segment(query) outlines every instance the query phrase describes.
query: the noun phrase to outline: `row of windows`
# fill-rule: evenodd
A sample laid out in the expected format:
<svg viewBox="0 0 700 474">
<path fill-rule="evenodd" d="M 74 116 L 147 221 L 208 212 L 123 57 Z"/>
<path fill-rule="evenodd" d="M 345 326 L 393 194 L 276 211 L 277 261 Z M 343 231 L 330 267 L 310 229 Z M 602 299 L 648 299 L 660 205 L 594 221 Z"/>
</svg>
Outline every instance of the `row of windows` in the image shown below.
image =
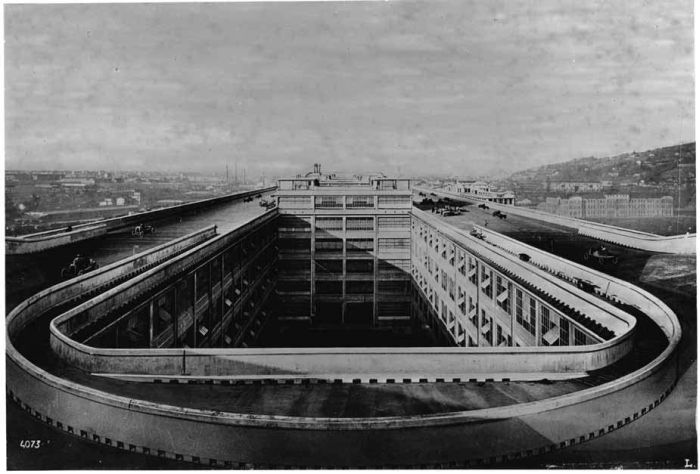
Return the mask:
<svg viewBox="0 0 700 474">
<path fill-rule="evenodd" d="M 345 294 L 374 294 L 374 281 L 356 281 L 352 280 L 344 281 L 333 281 L 319 280 L 315 282 L 315 293 L 323 295 L 343 295 L 343 285 L 345 285 Z M 408 295 L 410 290 L 410 282 L 406 281 L 379 281 L 377 284 L 378 293 L 404 295 Z M 311 288 L 310 282 L 303 280 L 278 280 L 277 289 L 281 292 L 309 292 Z"/>
<path fill-rule="evenodd" d="M 351 195 L 349 196 L 315 196 L 314 201 L 315 207 L 319 209 L 323 209 L 344 208 L 344 202 L 346 208 L 375 208 L 375 196 L 371 195 Z M 377 202 L 381 206 L 409 205 L 412 199 L 408 194 L 401 196 L 378 196 Z M 292 207 L 296 206 L 303 207 L 307 207 L 310 201 L 308 196 L 284 196 L 280 198 L 280 205 L 284 207 Z"/>
</svg>

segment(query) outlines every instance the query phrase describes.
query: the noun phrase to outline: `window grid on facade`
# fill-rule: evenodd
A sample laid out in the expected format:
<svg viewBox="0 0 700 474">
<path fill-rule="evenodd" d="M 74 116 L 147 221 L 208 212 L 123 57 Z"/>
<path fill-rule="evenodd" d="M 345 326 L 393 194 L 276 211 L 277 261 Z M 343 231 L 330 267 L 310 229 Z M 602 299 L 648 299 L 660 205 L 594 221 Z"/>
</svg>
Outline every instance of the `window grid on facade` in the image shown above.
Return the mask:
<svg viewBox="0 0 700 474">
<path fill-rule="evenodd" d="M 315 204 L 316 208 L 322 209 L 335 208 L 343 208 L 343 196 L 315 196 Z"/>
<path fill-rule="evenodd" d="M 411 220 L 410 216 L 379 216 L 378 219 L 378 225 L 379 229 L 408 229 L 410 224 Z"/>
<path fill-rule="evenodd" d="M 378 238 L 378 250 L 406 250 L 410 249 L 410 238 Z"/>
<path fill-rule="evenodd" d="M 346 196 L 346 208 L 374 208 L 374 196 Z"/>
<path fill-rule="evenodd" d="M 410 202 L 410 196 L 379 196 L 378 201 L 379 205 L 401 205 Z"/>
<path fill-rule="evenodd" d="M 348 217 L 346 221 L 346 227 L 347 231 L 374 231 L 374 219 L 370 217 L 369 218 L 361 217 Z"/>
<path fill-rule="evenodd" d="M 279 199 L 279 203 L 280 207 L 289 208 L 304 208 L 309 207 L 311 201 L 309 196 L 281 196 Z"/>
<path fill-rule="evenodd" d="M 374 250 L 374 239 L 347 239 L 346 244 L 346 249 L 348 253 L 357 252 L 369 252 Z"/>
<path fill-rule="evenodd" d="M 316 217 L 316 228 L 323 230 L 338 230 L 343 231 L 343 223 L 341 217 L 336 218 Z"/>
</svg>

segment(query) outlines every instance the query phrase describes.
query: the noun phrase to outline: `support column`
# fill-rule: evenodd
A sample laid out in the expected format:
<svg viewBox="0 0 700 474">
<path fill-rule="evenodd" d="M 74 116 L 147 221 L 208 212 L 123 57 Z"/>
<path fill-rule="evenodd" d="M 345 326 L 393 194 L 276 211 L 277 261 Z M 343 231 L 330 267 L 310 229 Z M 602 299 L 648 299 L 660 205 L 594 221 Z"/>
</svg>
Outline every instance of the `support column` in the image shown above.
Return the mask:
<svg viewBox="0 0 700 474">
<path fill-rule="evenodd" d="M 220 312 L 219 316 L 220 320 L 220 329 L 219 346 L 222 347 L 224 346 L 224 337 L 225 333 L 224 322 L 224 315 L 226 312 L 224 285 L 225 278 L 224 259 L 223 252 L 220 257 Z"/>
<path fill-rule="evenodd" d="M 179 340 L 178 333 L 179 310 L 178 305 L 178 294 L 177 283 L 173 287 L 173 296 L 172 313 L 173 335 L 173 347 L 178 347 Z"/>
<path fill-rule="evenodd" d="M 152 298 L 149 303 L 149 328 L 148 343 L 150 348 L 154 347 L 154 301 Z"/>
<path fill-rule="evenodd" d="M 193 284 L 192 307 L 192 317 L 193 343 L 194 347 L 197 347 L 197 336 L 198 328 L 196 312 L 197 294 L 197 269 L 193 273 Z"/>
<path fill-rule="evenodd" d="M 510 330 L 511 346 L 514 347 L 515 345 L 515 337 L 514 330 L 516 321 L 515 320 L 515 305 L 516 307 L 515 290 L 513 285 L 511 282 L 507 282 L 508 294 L 509 310 L 511 318 L 511 326 Z"/>
<path fill-rule="evenodd" d="M 535 302 L 535 346 L 540 346 L 541 334 L 540 308 L 540 303 L 535 298 L 530 299 Z M 529 307 L 528 310 L 529 312 Z"/>
</svg>

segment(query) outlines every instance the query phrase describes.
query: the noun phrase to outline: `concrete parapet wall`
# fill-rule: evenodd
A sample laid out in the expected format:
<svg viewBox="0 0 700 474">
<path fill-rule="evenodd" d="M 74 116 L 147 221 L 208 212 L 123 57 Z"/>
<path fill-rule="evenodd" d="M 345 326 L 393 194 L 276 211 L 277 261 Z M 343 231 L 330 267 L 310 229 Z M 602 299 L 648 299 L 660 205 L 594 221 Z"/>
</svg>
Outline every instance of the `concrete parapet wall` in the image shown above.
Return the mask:
<svg viewBox="0 0 700 474">
<path fill-rule="evenodd" d="M 537 210 L 488 202 L 489 207 L 517 215 L 560 225 L 569 228 L 577 230 L 580 234 L 619 245 L 653 252 L 679 254 L 696 254 L 696 234 L 673 236 L 662 236 L 609 225 L 592 222 L 570 217 L 562 216 Z M 420 191 L 437 194 L 437 195 L 470 202 L 482 202 L 459 194 L 427 188 L 414 188 Z"/>
<path fill-rule="evenodd" d="M 102 223 L 97 225 L 93 224 L 68 232 L 59 232 L 53 231 L 49 233 L 24 237 L 6 237 L 5 241 L 6 245 L 6 254 L 11 255 L 33 253 L 44 251 L 56 247 L 72 244 L 81 241 L 99 237 L 107 233 L 107 226 Z"/>
<path fill-rule="evenodd" d="M 70 233 L 62 230 L 54 230 L 17 237 L 6 237 L 6 254 L 21 254 L 34 253 L 98 237 L 109 232 L 141 223 L 161 219 L 169 216 L 234 200 L 238 200 L 261 193 L 273 191 L 277 187 L 270 187 L 242 192 L 219 197 L 197 201 L 136 214 L 103 220 L 96 223 L 76 225 Z"/>
<path fill-rule="evenodd" d="M 177 407 L 130 399 L 83 387 L 47 374 L 28 372 L 11 359 L 7 365 L 7 376 L 11 398 L 34 416 L 68 433 L 104 444 L 127 450 L 214 466 L 259 467 L 305 466 L 318 467 L 453 467 L 462 465 L 475 466 L 544 453 L 593 439 L 627 425 L 655 408 L 670 392 L 675 383 L 675 359 L 665 357 L 663 362 L 630 381 L 614 382 L 595 388 L 543 401 L 490 409 L 407 417 L 327 419 L 226 413 Z M 441 439 L 429 449 L 421 449 L 428 440 Z M 282 446 L 271 450 L 269 446 Z"/>
<path fill-rule="evenodd" d="M 80 344 L 53 330 L 51 340 L 52 349 L 62 359 L 86 371 L 98 373 L 172 375 L 227 376 L 297 376 L 305 378 L 342 378 L 362 374 L 363 378 L 417 376 L 432 378 L 437 374 L 442 377 L 458 377 L 467 378 L 472 375 L 513 374 L 513 379 L 518 379 L 519 372 L 529 378 L 538 373 L 580 373 L 604 367 L 628 353 L 633 343 L 632 333 L 596 346 L 497 348 L 376 348 L 212 349 L 97 349 Z"/>
</svg>

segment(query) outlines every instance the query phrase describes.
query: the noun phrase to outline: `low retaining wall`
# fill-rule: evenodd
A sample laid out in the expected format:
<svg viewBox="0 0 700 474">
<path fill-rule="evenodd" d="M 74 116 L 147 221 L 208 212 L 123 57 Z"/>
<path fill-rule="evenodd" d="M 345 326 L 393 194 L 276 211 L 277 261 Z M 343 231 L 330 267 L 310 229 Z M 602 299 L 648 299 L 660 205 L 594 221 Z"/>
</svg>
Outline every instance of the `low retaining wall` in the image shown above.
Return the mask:
<svg viewBox="0 0 700 474">
<path fill-rule="evenodd" d="M 8 396 L 33 416 L 62 431 L 91 441 L 125 450 L 212 466 L 227 467 L 436 467 L 478 466 L 541 454 L 578 444 L 622 428 L 655 408 L 669 394 L 675 383 L 675 360 L 665 353 L 661 363 L 645 369 L 631 380 L 622 380 L 573 394 L 544 401 L 491 409 L 408 417 L 325 419 L 224 413 L 157 404 L 117 396 L 80 386 L 46 374 L 27 371 L 13 360 L 7 362 Z"/>
<path fill-rule="evenodd" d="M 6 247 L 6 254 L 11 255 L 33 253 L 44 251 L 55 247 L 67 245 L 86 240 L 102 236 L 107 233 L 107 226 L 103 223 L 96 225 L 92 224 L 87 226 L 75 229 L 69 232 L 61 231 L 63 232 L 51 231 L 49 233 L 35 234 L 24 237 L 6 237 L 5 241 Z"/>
<path fill-rule="evenodd" d="M 633 332 L 595 346 L 500 348 L 404 348 L 256 349 L 111 349 L 93 348 L 73 341 L 52 327 L 51 336 L 51 348 L 61 359 L 86 371 L 96 373 L 133 374 L 170 375 L 231 376 L 235 377 L 254 376 L 349 379 L 356 377 L 362 380 L 392 377 L 398 379 L 408 376 L 433 380 L 437 377 L 469 379 L 470 376 L 508 374 L 514 380 L 524 377 L 530 379 L 538 373 L 580 373 L 605 367 L 628 353 L 633 343 Z"/>
<path fill-rule="evenodd" d="M 556 224 L 576 230 L 581 234 L 597 239 L 632 248 L 660 253 L 683 254 L 696 254 L 696 234 L 673 236 L 662 236 L 604 224 L 596 223 L 575 218 L 557 215 L 537 210 L 514 206 L 487 202 L 488 207 L 528 218 Z M 418 190 L 467 202 L 480 203 L 484 201 L 471 199 L 459 194 L 428 188 L 414 188 Z"/>
<path fill-rule="evenodd" d="M 58 247 L 101 236 L 109 232 L 142 223 L 161 219 L 168 216 L 206 207 L 233 200 L 238 200 L 261 193 L 273 191 L 277 187 L 269 187 L 250 191 L 246 191 L 209 199 L 187 203 L 137 214 L 102 220 L 97 224 L 93 223 L 73 226 L 72 232 L 65 232 L 61 230 L 54 230 L 17 237 L 6 237 L 6 255 L 34 253 Z"/>
</svg>

